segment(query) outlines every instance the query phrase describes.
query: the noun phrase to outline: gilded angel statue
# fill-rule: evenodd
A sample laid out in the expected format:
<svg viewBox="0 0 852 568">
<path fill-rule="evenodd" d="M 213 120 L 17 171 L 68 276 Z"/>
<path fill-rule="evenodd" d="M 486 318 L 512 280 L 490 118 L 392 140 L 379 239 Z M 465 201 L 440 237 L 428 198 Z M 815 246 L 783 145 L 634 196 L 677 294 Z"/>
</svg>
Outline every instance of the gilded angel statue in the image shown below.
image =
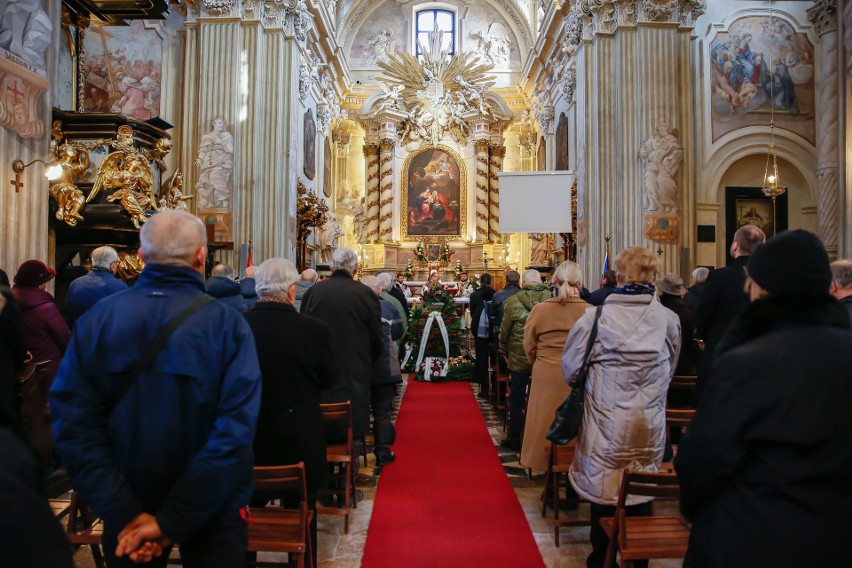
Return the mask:
<svg viewBox="0 0 852 568">
<path fill-rule="evenodd" d="M 161 188 L 158 204 L 160 210 L 167 209 L 187 209 L 186 201 L 193 199 L 194 196 L 188 195 L 183 195 L 182 191 L 183 185 L 183 177 L 181 171 L 177 171 L 169 180 L 165 182 Z"/>
<path fill-rule="evenodd" d="M 59 165 L 62 169 L 62 174 L 58 181 L 50 186 L 49 193 L 57 203 L 58 207 L 55 215 L 58 220 L 66 222 L 70 226 L 74 226 L 83 219 L 80 211 L 85 203 L 84 195 L 74 182 L 87 171 L 90 165 L 89 154 L 85 148 L 77 144 L 65 143 L 58 147 L 56 157 Z"/>
</svg>

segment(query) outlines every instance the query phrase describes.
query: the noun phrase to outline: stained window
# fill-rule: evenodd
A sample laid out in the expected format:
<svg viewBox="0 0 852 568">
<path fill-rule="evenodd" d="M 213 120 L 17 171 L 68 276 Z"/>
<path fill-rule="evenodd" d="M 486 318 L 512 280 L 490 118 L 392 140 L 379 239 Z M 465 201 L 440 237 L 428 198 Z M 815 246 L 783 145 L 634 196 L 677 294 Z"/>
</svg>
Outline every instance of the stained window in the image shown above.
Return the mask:
<svg viewBox="0 0 852 568">
<path fill-rule="evenodd" d="M 455 15 L 452 11 L 441 9 L 426 9 L 417 11 L 416 16 L 416 55 L 420 56 L 423 52 L 425 45 L 428 50 L 429 42 L 429 38 L 428 34 L 434 30 L 436 25 L 443 34 L 442 41 L 442 49 L 447 50 L 451 57 L 455 52 Z"/>
</svg>

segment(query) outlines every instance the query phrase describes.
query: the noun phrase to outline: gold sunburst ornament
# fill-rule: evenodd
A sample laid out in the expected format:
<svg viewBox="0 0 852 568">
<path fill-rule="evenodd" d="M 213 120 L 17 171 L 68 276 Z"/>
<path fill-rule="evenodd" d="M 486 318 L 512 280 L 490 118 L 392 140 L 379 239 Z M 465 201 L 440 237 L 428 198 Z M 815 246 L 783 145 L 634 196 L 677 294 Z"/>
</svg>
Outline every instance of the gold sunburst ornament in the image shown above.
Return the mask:
<svg viewBox="0 0 852 568">
<path fill-rule="evenodd" d="M 429 35 L 428 45 L 422 45 L 422 60 L 406 52 L 397 51 L 378 63 L 384 72 L 382 79 L 385 84 L 384 94 L 379 100 L 379 110 L 393 110 L 409 115 L 403 122 L 399 132 L 403 143 L 416 142 L 428 142 L 436 146 L 447 132 L 459 144 L 466 144 L 470 131 L 466 120 L 478 115 L 494 119 L 494 107 L 487 97 L 487 90 L 495 84 L 495 77 L 488 74 L 494 66 L 481 62 L 476 53 L 470 52 L 450 56 L 447 50 L 441 48 L 441 40 L 443 33 L 437 26 Z"/>
</svg>

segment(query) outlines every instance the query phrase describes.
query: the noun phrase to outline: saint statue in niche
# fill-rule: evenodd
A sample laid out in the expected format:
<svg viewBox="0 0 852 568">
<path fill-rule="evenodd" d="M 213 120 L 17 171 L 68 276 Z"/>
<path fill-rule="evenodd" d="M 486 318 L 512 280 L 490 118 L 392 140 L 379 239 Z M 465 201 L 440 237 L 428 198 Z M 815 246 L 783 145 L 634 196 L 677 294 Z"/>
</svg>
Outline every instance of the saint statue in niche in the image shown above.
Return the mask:
<svg viewBox="0 0 852 568">
<path fill-rule="evenodd" d="M 647 212 L 670 213 L 675 215 L 678 211 L 676 176 L 683 158 L 683 149 L 676 137 L 672 133 L 667 122 L 662 122 L 656 126 L 656 134 L 645 141 L 639 150 L 639 157 L 643 166 L 643 209 Z"/>
<path fill-rule="evenodd" d="M 198 198 L 198 208 L 203 210 L 216 209 L 229 210 L 231 206 L 232 180 L 234 165 L 234 139 L 232 134 L 226 130 L 224 120 L 216 117 L 212 122 L 212 131 L 202 136 L 195 165 L 201 170 L 196 185 L 196 194 Z"/>
</svg>

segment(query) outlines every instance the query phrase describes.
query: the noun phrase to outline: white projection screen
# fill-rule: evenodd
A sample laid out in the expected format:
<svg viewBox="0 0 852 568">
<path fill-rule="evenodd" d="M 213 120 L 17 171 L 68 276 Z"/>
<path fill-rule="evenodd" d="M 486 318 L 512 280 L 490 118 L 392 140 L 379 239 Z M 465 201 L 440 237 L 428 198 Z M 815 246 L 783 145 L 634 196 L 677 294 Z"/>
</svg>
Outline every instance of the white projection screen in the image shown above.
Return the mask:
<svg viewBox="0 0 852 568">
<path fill-rule="evenodd" d="M 576 176 L 573 171 L 507 172 L 498 173 L 499 183 L 499 233 L 529 233 L 533 232 L 554 233 L 569 233 L 572 227 L 571 188 Z"/>
</svg>

